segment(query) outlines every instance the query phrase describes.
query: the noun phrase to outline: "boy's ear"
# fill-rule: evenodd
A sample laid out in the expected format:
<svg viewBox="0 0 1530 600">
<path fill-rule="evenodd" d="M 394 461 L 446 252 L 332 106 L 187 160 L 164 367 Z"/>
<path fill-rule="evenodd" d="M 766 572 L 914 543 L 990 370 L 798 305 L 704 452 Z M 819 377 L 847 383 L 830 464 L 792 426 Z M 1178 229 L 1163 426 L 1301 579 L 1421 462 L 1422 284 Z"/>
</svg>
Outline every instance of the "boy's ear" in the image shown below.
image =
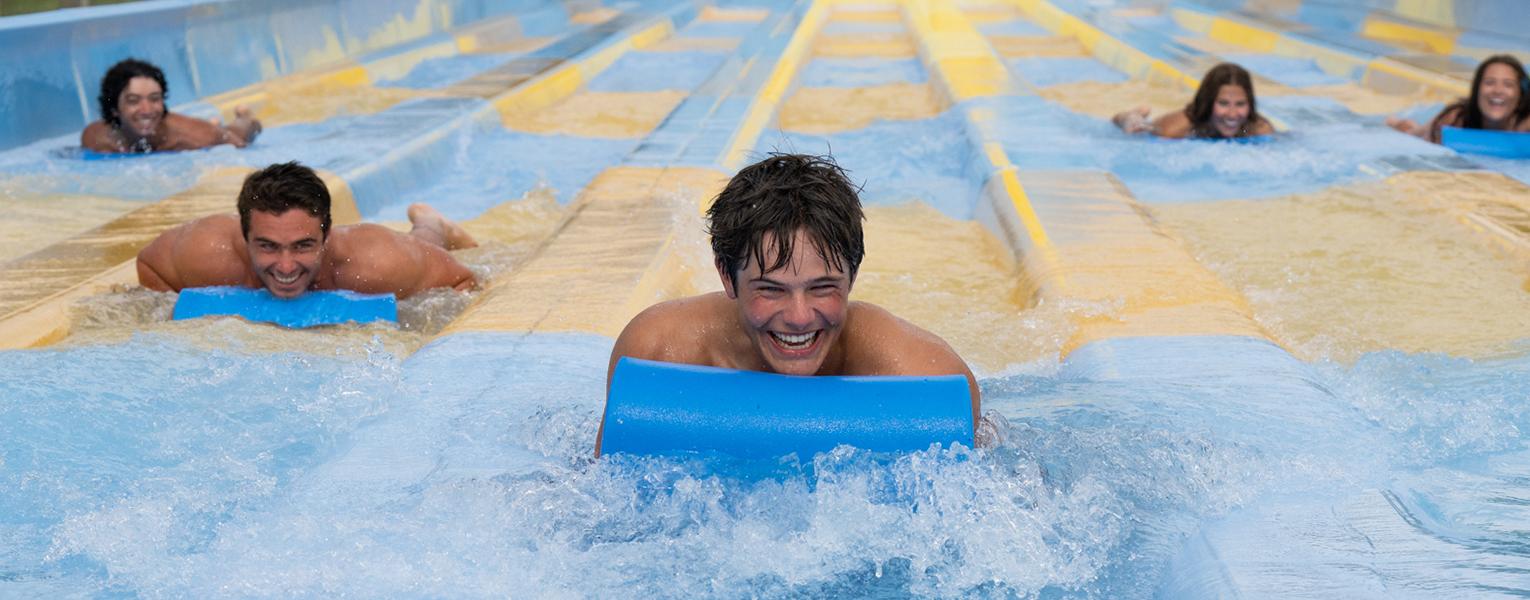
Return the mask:
<svg viewBox="0 0 1530 600">
<path fill-rule="evenodd" d="M 713 261 L 722 284 L 724 290 L 729 299 L 737 299 L 737 292 L 733 276 L 729 273 L 725 264 L 720 259 Z"/>
</svg>

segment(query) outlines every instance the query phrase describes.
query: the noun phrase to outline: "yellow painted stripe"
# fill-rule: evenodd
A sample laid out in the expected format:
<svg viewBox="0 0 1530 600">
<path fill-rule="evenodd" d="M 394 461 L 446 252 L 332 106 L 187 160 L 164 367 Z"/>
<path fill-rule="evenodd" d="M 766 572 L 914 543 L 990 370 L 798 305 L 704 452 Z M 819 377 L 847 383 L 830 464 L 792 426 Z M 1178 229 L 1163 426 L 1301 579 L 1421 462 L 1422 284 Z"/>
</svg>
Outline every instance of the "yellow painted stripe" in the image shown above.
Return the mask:
<svg viewBox="0 0 1530 600">
<path fill-rule="evenodd" d="M 1380 40 L 1390 40 L 1419 43 L 1424 44 L 1436 53 L 1449 54 L 1454 51 L 1459 31 L 1416 26 L 1373 15 L 1367 18 L 1362 30 L 1363 35 Z"/>
<path fill-rule="evenodd" d="M 518 113 L 547 107 L 575 93 L 626 53 L 640 46 L 647 46 L 666 38 L 673 33 L 673 23 L 667 20 L 648 27 L 581 60 L 566 64 L 540 77 L 527 82 L 504 94 L 493 99 L 492 104 L 500 113 L 502 118 L 509 118 Z"/>
<path fill-rule="evenodd" d="M 471 34 L 461 34 L 454 36 L 457 52 L 461 54 L 467 54 L 475 52 L 480 46 L 480 36 Z"/>
<path fill-rule="evenodd" d="M 1170 17 L 1181 27 L 1187 30 L 1204 35 L 1208 34 L 1211 30 L 1216 17 L 1197 11 L 1180 8 L 1170 8 Z"/>
<path fill-rule="evenodd" d="M 951 100 L 956 103 L 976 98 L 997 95 L 1009 91 L 1013 86 L 1008 69 L 984 38 L 970 23 L 958 7 L 947 2 L 922 1 L 904 3 L 906 23 L 916 38 L 923 58 L 944 83 Z"/>
<path fill-rule="evenodd" d="M 814 0 L 788 42 L 765 84 L 752 101 L 720 162 L 726 171 L 734 171 L 740 167 L 748 153 L 752 150 L 780 103 L 804 60 L 813 40 L 817 36 L 828 16 L 830 0 Z"/>
<path fill-rule="evenodd" d="M 902 4 L 904 17 L 928 68 L 945 87 L 952 100 L 957 101 L 1012 92 L 1013 86 L 1008 70 L 979 31 L 968 22 L 957 6 L 944 0 L 905 0 Z M 998 177 L 1004 195 L 1024 228 L 1029 242 L 1038 259 L 1050 265 L 1057 265 L 1057 253 L 1007 154 L 991 132 L 994 116 L 985 108 L 966 111 L 966 116 L 983 138 L 981 149 L 990 164 L 990 178 Z M 1050 268 L 1046 270 L 1057 274 L 1056 283 L 1065 288 L 1068 282 L 1060 269 Z"/>
<path fill-rule="evenodd" d="M 1211 28 L 1207 33 L 1208 37 L 1214 40 L 1246 47 L 1256 51 L 1268 53 L 1274 50 L 1281 35 L 1273 32 L 1257 28 L 1235 21 L 1219 17 L 1214 19 Z"/>
<path fill-rule="evenodd" d="M 1410 42 L 1424 45 L 1434 52 L 1442 54 L 1451 54 L 1461 31 L 1455 30 L 1420 26 L 1399 22 L 1383 16 L 1372 15 L 1368 17 L 1362 28 L 1362 35 L 1376 39 L 1394 41 Z"/>
</svg>

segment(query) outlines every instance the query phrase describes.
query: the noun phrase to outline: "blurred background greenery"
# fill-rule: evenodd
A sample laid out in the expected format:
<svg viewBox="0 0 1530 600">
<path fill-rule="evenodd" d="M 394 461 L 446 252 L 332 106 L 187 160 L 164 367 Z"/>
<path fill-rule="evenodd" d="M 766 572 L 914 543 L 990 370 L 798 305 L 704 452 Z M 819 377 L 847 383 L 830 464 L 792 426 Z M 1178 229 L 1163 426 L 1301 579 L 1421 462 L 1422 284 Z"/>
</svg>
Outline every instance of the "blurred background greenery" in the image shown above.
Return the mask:
<svg viewBox="0 0 1530 600">
<path fill-rule="evenodd" d="M 138 0 L 0 0 L 0 16 L 8 16 L 53 10 L 57 9 L 100 5 L 115 4 L 137 1 Z"/>
</svg>

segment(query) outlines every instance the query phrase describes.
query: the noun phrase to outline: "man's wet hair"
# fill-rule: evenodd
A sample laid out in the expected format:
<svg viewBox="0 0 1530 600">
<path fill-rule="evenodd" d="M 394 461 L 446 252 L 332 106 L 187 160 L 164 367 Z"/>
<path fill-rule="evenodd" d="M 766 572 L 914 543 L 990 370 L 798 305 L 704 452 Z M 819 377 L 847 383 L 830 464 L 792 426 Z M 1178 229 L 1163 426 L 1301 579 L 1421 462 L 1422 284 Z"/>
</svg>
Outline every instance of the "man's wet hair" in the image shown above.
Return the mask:
<svg viewBox="0 0 1530 600">
<path fill-rule="evenodd" d="M 115 128 L 121 125 L 118 104 L 121 95 L 134 77 L 146 77 L 154 80 L 160 85 L 163 97 L 168 101 L 169 91 L 163 71 L 149 62 L 128 58 L 117 63 L 110 68 L 102 80 L 100 93 L 98 100 L 102 118 L 108 124 Z M 168 103 L 164 113 L 169 114 Z"/>
<path fill-rule="evenodd" d="M 829 157 L 774 153 L 768 157 L 739 171 L 714 200 L 708 210 L 708 228 L 715 260 L 724 267 L 736 288 L 738 274 L 752 258 L 767 273 L 786 267 L 793 256 L 795 235 L 798 230 L 805 231 L 819 254 L 832 269 L 841 270 L 853 279 L 864 256 L 862 221 L 864 217 L 856 187 L 852 185 L 845 171 Z M 772 235 L 776 256 L 772 264 L 766 266 L 764 239 L 767 234 Z"/>
<path fill-rule="evenodd" d="M 1523 64 L 1511 55 L 1502 54 L 1491 56 L 1484 60 L 1475 71 L 1468 97 L 1459 100 L 1446 107 L 1446 111 L 1453 109 L 1459 110 L 1459 122 L 1463 128 L 1483 129 L 1485 119 L 1480 107 L 1480 90 L 1487 69 L 1494 64 L 1502 64 L 1511 68 L 1518 79 L 1518 86 L 1520 90 L 1519 98 L 1510 118 L 1515 121 L 1520 121 L 1530 117 L 1530 79 Z"/>
<path fill-rule="evenodd" d="M 1209 70 L 1201 82 L 1194 97 L 1184 110 L 1191 124 L 1192 131 L 1196 137 L 1217 138 L 1222 136 L 1212 122 L 1216 100 L 1222 87 L 1226 85 L 1236 85 L 1243 89 L 1247 97 L 1249 112 L 1243 128 L 1247 129 L 1258 123 L 1261 118 L 1257 110 L 1253 80 L 1248 71 L 1240 66 L 1232 63 L 1221 63 Z"/>
<path fill-rule="evenodd" d="M 294 162 L 273 164 L 248 176 L 238 196 L 237 205 L 243 235 L 247 240 L 250 227 L 250 218 L 253 210 L 279 215 L 295 208 L 300 209 L 321 220 L 321 230 L 326 238 L 331 225 L 331 197 L 322 179 L 310 168 Z"/>
</svg>

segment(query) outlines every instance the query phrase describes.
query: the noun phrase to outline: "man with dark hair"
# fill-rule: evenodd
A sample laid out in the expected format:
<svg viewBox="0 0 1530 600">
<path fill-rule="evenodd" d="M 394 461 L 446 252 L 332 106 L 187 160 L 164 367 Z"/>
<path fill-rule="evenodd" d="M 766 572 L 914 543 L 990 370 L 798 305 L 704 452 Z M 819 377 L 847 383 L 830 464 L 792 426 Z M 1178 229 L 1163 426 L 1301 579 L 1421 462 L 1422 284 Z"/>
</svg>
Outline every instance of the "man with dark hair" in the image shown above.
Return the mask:
<svg viewBox="0 0 1530 600">
<path fill-rule="evenodd" d="M 331 228 L 330 195 L 323 181 L 310 168 L 291 162 L 272 165 L 247 177 L 238 198 L 238 215 L 215 215 L 189 222 L 163 233 L 138 254 L 137 267 L 141 285 L 160 291 L 177 291 L 189 287 L 222 286 L 264 287 L 277 297 L 292 298 L 311 290 L 343 289 L 367 293 L 392 293 L 402 298 L 427 289 L 445 287 L 466 291 L 475 285 L 474 275 L 447 252 L 478 245 L 468 233 L 424 203 L 410 206 L 408 213 L 413 229 L 406 235 L 376 224 L 361 224 Z"/>
<path fill-rule="evenodd" d="M 740 171 L 725 187 L 708 210 L 709 232 L 723 291 L 655 304 L 635 317 L 618 337 L 610 359 L 608 377 L 621 357 L 796 375 L 962 375 L 968 378 L 975 423 L 981 401 L 977 384 L 966 364 L 942 339 L 876 306 L 848 300 L 864 251 L 861 205 L 856 191 L 843 170 L 826 157 L 775 154 Z"/>
<path fill-rule="evenodd" d="M 89 150 L 108 153 L 136 153 L 198 149 L 227 143 L 241 148 L 253 141 L 261 130 L 261 125 L 244 106 L 236 109 L 236 119 L 225 127 L 218 123 L 170 113 L 165 104 L 169 92 L 163 72 L 152 64 L 130 58 L 115 64 L 103 78 L 98 99 L 102 120 L 89 124 L 82 133 L 81 145 Z"/>
</svg>

